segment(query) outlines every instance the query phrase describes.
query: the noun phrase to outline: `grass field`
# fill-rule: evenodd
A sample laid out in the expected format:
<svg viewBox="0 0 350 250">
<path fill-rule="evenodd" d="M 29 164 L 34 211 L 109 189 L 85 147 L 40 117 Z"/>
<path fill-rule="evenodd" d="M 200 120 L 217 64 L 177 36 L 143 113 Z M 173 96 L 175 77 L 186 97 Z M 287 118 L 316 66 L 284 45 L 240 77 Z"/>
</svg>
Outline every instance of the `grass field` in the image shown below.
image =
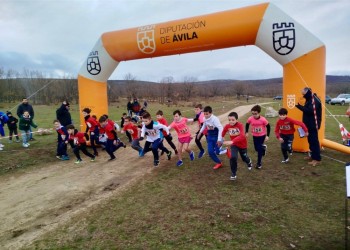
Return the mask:
<svg viewBox="0 0 350 250">
<path fill-rule="evenodd" d="M 248 171 L 240 159 L 236 182 L 229 181 L 230 172 L 228 159 L 222 155 L 225 166 L 217 171 L 212 170 L 213 163 L 206 157 L 190 162 L 186 158 L 184 167 L 178 168 L 172 165 L 156 169 L 146 176 L 138 183 L 118 196 L 91 209 L 88 214 L 80 214 L 67 225 L 49 233 L 32 245 L 27 249 L 344 249 L 344 232 L 345 174 L 344 163 L 350 160 L 348 155 L 327 149 L 322 152 L 323 160 L 321 166 L 311 167 L 306 164 L 301 153 L 294 153 L 289 164 L 285 165 L 280 164 L 281 154 L 277 140 L 272 135 L 268 145 L 268 154 L 263 160 L 263 169 Z M 7 175 L 27 168 L 42 167 L 54 160 L 55 151 L 54 135 L 40 137 L 31 147 L 33 159 L 22 165 L 29 151 L 23 150 L 17 145 L 6 145 L 10 150 L 17 150 L 11 155 L 0 153 L 5 162 L 15 162 L 12 169 L 2 167 L 2 173 Z M 338 125 L 333 119 L 326 118 L 326 137 L 335 141 L 341 141 Z M 205 103 L 212 105 L 216 114 L 224 113 L 237 106 L 247 104 L 234 101 Z M 39 116 L 37 122 L 50 126 L 53 107 L 42 107 L 44 116 Z M 326 105 L 333 114 L 344 114 L 344 107 Z M 193 117 L 192 103 L 180 108 L 186 116 Z M 119 117 L 124 110 L 111 106 L 110 117 Z M 256 161 L 251 139 L 249 143 L 249 155 Z M 171 117 L 170 112 L 176 108 L 163 106 L 163 111 Z M 347 118 L 338 118 L 348 129 L 349 125 Z M 159 108 L 150 103 L 150 110 L 153 114 Z M 277 118 L 268 119 L 274 127 Z M 277 110 L 280 103 L 271 105 Z M 245 121 L 247 117 L 241 117 L 240 121 Z M 264 102 L 267 100 L 253 100 L 257 102 Z"/>
</svg>

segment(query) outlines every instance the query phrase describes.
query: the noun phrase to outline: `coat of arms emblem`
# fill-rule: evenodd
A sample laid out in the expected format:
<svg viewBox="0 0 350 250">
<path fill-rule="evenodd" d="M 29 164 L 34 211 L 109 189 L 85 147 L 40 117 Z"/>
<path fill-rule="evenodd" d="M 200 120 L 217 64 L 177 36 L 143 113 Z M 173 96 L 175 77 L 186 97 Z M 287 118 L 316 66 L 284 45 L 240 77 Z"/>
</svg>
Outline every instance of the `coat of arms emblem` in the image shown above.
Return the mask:
<svg viewBox="0 0 350 250">
<path fill-rule="evenodd" d="M 138 47 L 141 52 L 145 54 L 151 54 L 155 52 L 156 48 L 155 38 L 154 31 L 155 26 L 154 25 L 150 25 L 148 26 L 141 27 L 138 29 L 137 36 L 137 41 Z"/>
<path fill-rule="evenodd" d="M 295 99 L 296 101 L 295 95 L 287 95 L 287 106 L 290 110 L 291 109 L 295 107 Z"/>
<path fill-rule="evenodd" d="M 273 45 L 274 49 L 278 54 L 282 55 L 286 55 L 292 52 L 295 46 L 295 40 L 296 42 L 294 24 L 292 23 L 283 23 L 277 24 L 279 23 L 275 23 L 272 25 L 273 31 Z"/>
<path fill-rule="evenodd" d="M 98 51 L 93 51 L 95 52 L 91 52 L 87 60 L 87 71 L 92 75 L 98 75 L 101 71 L 101 67 L 98 55 Z"/>
</svg>

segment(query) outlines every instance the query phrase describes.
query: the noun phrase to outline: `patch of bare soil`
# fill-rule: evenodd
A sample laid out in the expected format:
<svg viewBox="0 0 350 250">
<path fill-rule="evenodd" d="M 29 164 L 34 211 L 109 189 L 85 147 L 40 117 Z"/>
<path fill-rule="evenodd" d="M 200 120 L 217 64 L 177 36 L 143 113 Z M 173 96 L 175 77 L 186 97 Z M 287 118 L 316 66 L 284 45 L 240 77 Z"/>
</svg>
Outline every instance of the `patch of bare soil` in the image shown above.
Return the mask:
<svg viewBox="0 0 350 250">
<path fill-rule="evenodd" d="M 67 161 L 59 161 L 54 164 L 11 176 L 7 175 L 0 177 L 0 249 L 18 249 L 29 244 L 40 236 L 62 224 L 67 223 L 72 216 L 88 212 L 89 208 L 121 192 L 153 170 L 153 157 L 151 153 L 147 154 L 144 158 L 138 158 L 138 153 L 129 146 L 125 149 L 121 148 L 115 154 L 118 160 L 111 162 L 107 162 L 108 154 L 102 151 L 94 163 L 83 155 L 83 162 L 75 165 L 73 160 Z M 234 108 L 240 117 L 251 110 L 252 105 Z M 175 160 L 168 161 L 162 155 L 160 166 L 167 164 L 175 164 Z M 227 113 L 219 116 L 223 124 L 227 123 Z M 194 133 L 196 128 L 192 124 Z M 72 152 L 70 155 L 74 158 Z"/>
</svg>

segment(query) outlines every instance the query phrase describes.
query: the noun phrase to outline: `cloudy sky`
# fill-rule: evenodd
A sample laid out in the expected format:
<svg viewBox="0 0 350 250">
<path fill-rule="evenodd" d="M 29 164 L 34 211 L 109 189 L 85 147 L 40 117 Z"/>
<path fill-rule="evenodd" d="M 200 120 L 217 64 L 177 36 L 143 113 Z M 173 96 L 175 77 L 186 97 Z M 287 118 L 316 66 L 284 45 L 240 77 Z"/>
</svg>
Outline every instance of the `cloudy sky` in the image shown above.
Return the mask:
<svg viewBox="0 0 350 250">
<path fill-rule="evenodd" d="M 12 69 L 22 73 L 25 69 L 39 71 L 50 77 L 61 77 L 65 75 L 76 76 L 84 61 L 102 33 L 110 31 L 125 29 L 228 10 L 261 3 L 266 1 L 236 0 L 0 0 L 0 28 L 1 32 L 0 45 L 0 67 L 6 70 Z M 200 80 L 225 79 L 262 79 L 282 76 L 282 67 L 263 51 L 254 46 L 246 46 L 219 50 L 147 59 L 129 61 L 120 63 L 110 79 L 124 79 L 125 75 L 130 73 L 139 80 L 154 81 L 159 82 L 162 78 L 171 76 L 178 81 L 187 77 L 194 77 Z M 350 75 L 350 51 L 348 47 L 350 35 L 350 0 L 275 0 L 270 1 L 298 22 L 321 40 L 326 45 L 327 53 L 326 73 L 334 75 Z"/>
</svg>

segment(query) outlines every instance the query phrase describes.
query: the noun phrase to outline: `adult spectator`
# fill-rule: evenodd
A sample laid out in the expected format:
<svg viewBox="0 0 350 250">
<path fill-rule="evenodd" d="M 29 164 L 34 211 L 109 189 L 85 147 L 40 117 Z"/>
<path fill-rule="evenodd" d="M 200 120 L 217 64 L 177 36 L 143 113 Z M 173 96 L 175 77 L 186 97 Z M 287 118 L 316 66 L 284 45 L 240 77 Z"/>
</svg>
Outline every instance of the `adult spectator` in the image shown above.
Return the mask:
<svg viewBox="0 0 350 250">
<path fill-rule="evenodd" d="M 58 119 L 61 124 L 61 125 L 65 127 L 68 125 L 72 124 L 71 113 L 70 115 L 69 109 L 70 111 L 70 106 L 69 102 L 65 101 L 63 101 L 60 107 L 56 111 L 56 115 L 57 121 Z"/>
<path fill-rule="evenodd" d="M 133 103 L 130 97 L 127 104 L 127 110 L 128 116 L 132 117 L 133 111 Z"/>
<path fill-rule="evenodd" d="M 18 106 L 17 111 L 17 115 L 20 119 L 22 117 L 24 112 L 27 111 L 28 111 L 31 119 L 34 119 L 34 110 L 31 104 L 30 105 L 27 98 L 23 98 L 22 101 L 22 103 Z M 29 128 L 30 136 L 29 140 L 36 140 L 33 137 L 33 135 L 31 127 Z"/>
<path fill-rule="evenodd" d="M 308 129 L 308 140 L 310 151 L 310 159 L 311 161 L 307 164 L 315 166 L 319 164 L 321 160 L 320 149 L 320 145 L 318 137 L 318 130 L 320 129 L 322 118 L 322 106 L 320 100 L 316 94 L 312 93 L 311 88 L 305 88 L 301 91 L 306 101 L 304 106 L 298 103 L 296 107 L 303 112 L 302 120 Z"/>
<path fill-rule="evenodd" d="M 139 116 L 139 113 L 141 109 L 141 107 L 140 103 L 139 103 L 137 98 L 134 98 L 134 100 L 132 104 L 132 111 L 136 114 L 134 115 Z"/>
</svg>

